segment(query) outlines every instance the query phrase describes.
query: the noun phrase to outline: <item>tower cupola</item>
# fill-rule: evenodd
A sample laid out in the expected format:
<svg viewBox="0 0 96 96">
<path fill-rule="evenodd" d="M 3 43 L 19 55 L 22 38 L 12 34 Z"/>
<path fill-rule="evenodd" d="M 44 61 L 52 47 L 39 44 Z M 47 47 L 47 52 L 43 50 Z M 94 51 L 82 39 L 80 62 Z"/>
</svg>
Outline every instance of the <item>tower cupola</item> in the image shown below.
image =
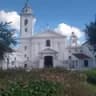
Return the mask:
<svg viewBox="0 0 96 96">
<path fill-rule="evenodd" d="M 30 5 L 29 4 L 29 0 L 26 0 L 25 6 L 23 8 L 21 12 L 21 14 L 26 14 L 29 15 L 27 14 L 32 15 L 32 9 Z"/>
</svg>

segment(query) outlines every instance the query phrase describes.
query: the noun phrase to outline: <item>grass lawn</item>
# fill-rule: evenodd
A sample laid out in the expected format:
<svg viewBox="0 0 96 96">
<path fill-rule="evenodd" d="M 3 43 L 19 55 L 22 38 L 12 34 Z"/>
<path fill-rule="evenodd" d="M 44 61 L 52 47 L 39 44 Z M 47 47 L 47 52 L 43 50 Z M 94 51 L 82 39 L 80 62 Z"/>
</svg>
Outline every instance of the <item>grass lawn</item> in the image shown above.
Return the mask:
<svg viewBox="0 0 96 96">
<path fill-rule="evenodd" d="M 58 84 L 58 90 L 55 96 L 96 96 L 96 86 L 91 84 L 88 84 L 86 81 L 87 75 L 86 75 L 88 72 L 71 71 L 63 70 L 65 69 L 56 68 L 54 69 L 36 69 L 29 72 L 27 72 L 23 70 L 19 70 L 15 71 L 17 70 L 0 71 L 0 89 L 6 89 L 9 85 L 10 82 L 22 82 L 26 85 L 29 84 L 30 81 L 34 81 L 39 80 L 44 81 L 53 82 L 57 84 Z M 96 72 L 95 69 L 94 71 Z M 26 94 L 25 96 L 27 96 Z M 33 96 L 35 96 L 34 94 Z M 50 94 L 49 96 L 51 96 Z M 54 96 L 53 94 L 52 96 Z"/>
</svg>

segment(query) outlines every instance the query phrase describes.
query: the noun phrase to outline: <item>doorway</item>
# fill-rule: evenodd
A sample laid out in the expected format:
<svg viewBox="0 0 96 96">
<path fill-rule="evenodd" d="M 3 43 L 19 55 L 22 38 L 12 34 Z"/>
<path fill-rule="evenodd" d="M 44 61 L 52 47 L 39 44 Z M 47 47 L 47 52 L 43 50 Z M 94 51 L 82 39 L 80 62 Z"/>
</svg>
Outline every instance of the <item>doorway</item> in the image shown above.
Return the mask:
<svg viewBox="0 0 96 96">
<path fill-rule="evenodd" d="M 45 68 L 49 68 L 53 67 L 53 57 L 51 56 L 45 56 L 44 59 L 44 66 Z"/>
<path fill-rule="evenodd" d="M 88 60 L 84 60 L 84 67 L 88 67 Z"/>
</svg>

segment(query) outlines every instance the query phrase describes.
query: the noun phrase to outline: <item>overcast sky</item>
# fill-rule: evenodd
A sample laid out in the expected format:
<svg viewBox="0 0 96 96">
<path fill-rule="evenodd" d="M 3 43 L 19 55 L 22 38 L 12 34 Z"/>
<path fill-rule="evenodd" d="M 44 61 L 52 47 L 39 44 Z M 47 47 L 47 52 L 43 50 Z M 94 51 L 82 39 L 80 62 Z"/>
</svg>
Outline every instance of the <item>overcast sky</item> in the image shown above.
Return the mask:
<svg viewBox="0 0 96 96">
<path fill-rule="evenodd" d="M 46 28 L 47 24 L 49 24 L 49 27 L 54 30 L 54 29 L 59 32 L 63 34 L 69 36 L 73 30 L 80 39 L 81 41 L 84 38 L 82 32 L 85 26 L 86 23 L 87 25 L 90 21 L 94 20 L 96 12 L 96 0 L 29 0 L 30 7 L 31 5 L 32 7 L 33 13 L 36 19 L 35 32 L 38 32 L 45 28 Z M 24 5 L 26 0 L 0 0 L 0 21 L 12 21 L 13 23 L 11 25 L 12 27 L 17 29 L 18 30 L 20 29 L 19 25 L 20 21 L 20 17 L 19 14 Z"/>
</svg>

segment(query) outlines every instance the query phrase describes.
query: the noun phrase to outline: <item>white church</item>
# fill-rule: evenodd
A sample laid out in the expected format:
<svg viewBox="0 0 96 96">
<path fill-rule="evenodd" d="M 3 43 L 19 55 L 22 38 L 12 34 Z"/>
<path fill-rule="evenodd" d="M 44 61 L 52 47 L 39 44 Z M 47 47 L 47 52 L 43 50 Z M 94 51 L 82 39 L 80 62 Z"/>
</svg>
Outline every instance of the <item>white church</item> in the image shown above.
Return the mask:
<svg viewBox="0 0 96 96">
<path fill-rule="evenodd" d="M 68 41 L 67 36 L 65 36 L 61 34 L 58 33 L 60 32 L 55 32 L 55 31 L 49 28 L 46 29 L 41 32 L 35 33 L 34 30 L 34 21 L 35 17 L 33 15 L 32 10 L 28 3 L 29 2 L 27 2 L 21 12 L 20 17 L 20 31 L 19 46 L 15 51 L 15 52 L 11 54 L 7 54 L 5 60 L 2 62 L 4 63 L 2 66 L 3 69 L 12 68 L 24 68 L 28 69 L 39 68 L 48 68 L 61 67 L 69 70 L 72 69 L 77 70 L 81 70 L 95 68 L 96 66 L 96 59 L 94 55 L 92 50 L 89 49 L 91 49 L 90 44 L 89 46 L 87 42 L 83 43 L 85 44 L 79 45 L 78 46 L 78 42 L 77 44 L 78 39 L 74 32 L 72 32 L 72 35 L 68 38 L 70 38 Z"/>
</svg>

